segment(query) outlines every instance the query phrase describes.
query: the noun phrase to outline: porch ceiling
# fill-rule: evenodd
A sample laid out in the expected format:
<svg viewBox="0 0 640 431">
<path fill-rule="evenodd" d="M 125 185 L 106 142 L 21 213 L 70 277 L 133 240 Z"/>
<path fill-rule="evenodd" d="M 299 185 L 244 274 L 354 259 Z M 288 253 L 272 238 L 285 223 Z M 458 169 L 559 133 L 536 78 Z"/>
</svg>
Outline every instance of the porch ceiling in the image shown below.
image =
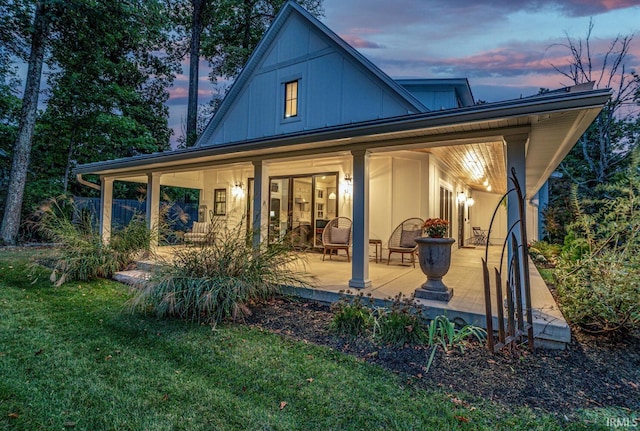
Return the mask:
<svg viewBox="0 0 640 431">
<path fill-rule="evenodd" d="M 453 146 L 439 147 L 421 150 L 432 154 L 442 161 L 454 175 L 462 179 L 472 189 L 503 194 L 507 191 L 505 154 L 503 141 L 493 141 L 484 143 L 461 144 Z"/>
</svg>

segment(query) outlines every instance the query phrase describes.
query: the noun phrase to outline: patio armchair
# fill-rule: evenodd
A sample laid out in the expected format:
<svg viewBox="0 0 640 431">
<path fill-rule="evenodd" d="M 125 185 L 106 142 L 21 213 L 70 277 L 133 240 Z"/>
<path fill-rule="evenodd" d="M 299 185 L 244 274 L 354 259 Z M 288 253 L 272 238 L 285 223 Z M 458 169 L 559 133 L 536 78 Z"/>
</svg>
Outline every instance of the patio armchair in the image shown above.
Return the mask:
<svg viewBox="0 0 640 431">
<path fill-rule="evenodd" d="M 352 240 L 352 220 L 346 217 L 338 217 L 329 221 L 324 228 L 322 234 L 323 256 L 323 262 L 327 253 L 328 253 L 331 259 L 333 252 L 337 255 L 339 250 L 345 250 L 347 255 L 347 262 L 350 262 L 350 257 L 349 250 Z"/>
<path fill-rule="evenodd" d="M 484 230 L 479 227 L 474 226 L 472 229 L 473 235 L 472 239 L 472 243 L 475 245 L 487 245 L 487 237 L 486 230 Z"/>
<path fill-rule="evenodd" d="M 391 235 L 388 241 L 388 259 L 387 263 L 389 266 L 391 253 L 401 253 L 401 261 L 404 265 L 404 254 L 410 254 L 413 266 L 415 269 L 415 257 L 418 247 L 415 241 L 416 238 L 421 236 L 424 222 L 424 220 L 420 218 L 409 218 L 398 225 Z"/>
</svg>

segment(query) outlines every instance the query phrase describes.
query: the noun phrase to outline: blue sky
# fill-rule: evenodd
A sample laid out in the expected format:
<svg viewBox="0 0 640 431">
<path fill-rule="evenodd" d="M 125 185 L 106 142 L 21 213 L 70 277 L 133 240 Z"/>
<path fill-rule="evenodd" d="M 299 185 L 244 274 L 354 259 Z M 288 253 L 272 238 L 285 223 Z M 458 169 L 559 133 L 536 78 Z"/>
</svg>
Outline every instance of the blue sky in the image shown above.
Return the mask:
<svg viewBox="0 0 640 431">
<path fill-rule="evenodd" d="M 475 98 L 491 102 L 535 94 L 540 87 L 556 88 L 572 84 L 551 67 L 567 65 L 567 50 L 558 45 L 566 42 L 566 36 L 585 39 L 590 19 L 595 23 L 590 42 L 593 53 L 605 53 L 616 36 L 636 35 L 627 59 L 627 67 L 640 71 L 640 0 L 445 0 L 437 1 L 414 0 L 324 0 L 325 16 L 320 20 L 392 77 L 468 78 Z M 180 126 L 186 116 L 186 75 L 182 75 L 176 80 L 169 103 L 171 114 L 170 124 L 176 132 L 173 139 L 182 133 Z M 200 102 L 204 103 L 211 98 L 214 90 L 207 77 L 208 69 L 204 66 L 201 71 Z"/>
</svg>

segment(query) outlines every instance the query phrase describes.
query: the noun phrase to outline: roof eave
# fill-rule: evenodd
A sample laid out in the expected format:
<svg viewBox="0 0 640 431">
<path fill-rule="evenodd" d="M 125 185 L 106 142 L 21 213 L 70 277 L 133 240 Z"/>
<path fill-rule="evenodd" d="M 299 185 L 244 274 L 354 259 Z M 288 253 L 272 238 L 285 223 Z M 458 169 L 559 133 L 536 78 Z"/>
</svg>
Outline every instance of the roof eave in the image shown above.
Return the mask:
<svg viewBox="0 0 640 431">
<path fill-rule="evenodd" d="M 145 166 L 159 163 L 168 164 L 179 162 L 198 157 L 214 157 L 218 155 L 239 154 L 269 148 L 271 152 L 286 152 L 290 146 L 298 144 L 335 140 L 402 131 L 406 130 L 430 128 L 497 119 L 540 114 L 565 110 L 601 108 L 611 95 L 610 90 L 594 90 L 586 92 L 551 95 L 487 104 L 475 105 L 470 107 L 441 111 L 428 112 L 319 129 L 278 136 L 204 147 L 195 147 L 167 152 L 141 155 L 123 159 L 91 163 L 78 166 L 73 171 L 77 174 L 98 174 L 117 171 L 139 170 Z"/>
</svg>

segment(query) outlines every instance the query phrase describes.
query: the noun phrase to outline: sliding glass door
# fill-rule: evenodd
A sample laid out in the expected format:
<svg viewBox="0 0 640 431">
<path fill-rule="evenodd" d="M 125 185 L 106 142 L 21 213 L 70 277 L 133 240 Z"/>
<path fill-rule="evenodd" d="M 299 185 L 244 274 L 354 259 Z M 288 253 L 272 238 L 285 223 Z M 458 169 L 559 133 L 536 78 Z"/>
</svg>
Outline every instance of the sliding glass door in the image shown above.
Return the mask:
<svg viewBox="0 0 640 431">
<path fill-rule="evenodd" d="M 288 236 L 294 245 L 299 248 L 321 247 L 321 233 L 328 220 L 337 216 L 337 173 L 304 176 L 270 177 L 269 222 L 269 240 L 272 242 Z"/>
</svg>

